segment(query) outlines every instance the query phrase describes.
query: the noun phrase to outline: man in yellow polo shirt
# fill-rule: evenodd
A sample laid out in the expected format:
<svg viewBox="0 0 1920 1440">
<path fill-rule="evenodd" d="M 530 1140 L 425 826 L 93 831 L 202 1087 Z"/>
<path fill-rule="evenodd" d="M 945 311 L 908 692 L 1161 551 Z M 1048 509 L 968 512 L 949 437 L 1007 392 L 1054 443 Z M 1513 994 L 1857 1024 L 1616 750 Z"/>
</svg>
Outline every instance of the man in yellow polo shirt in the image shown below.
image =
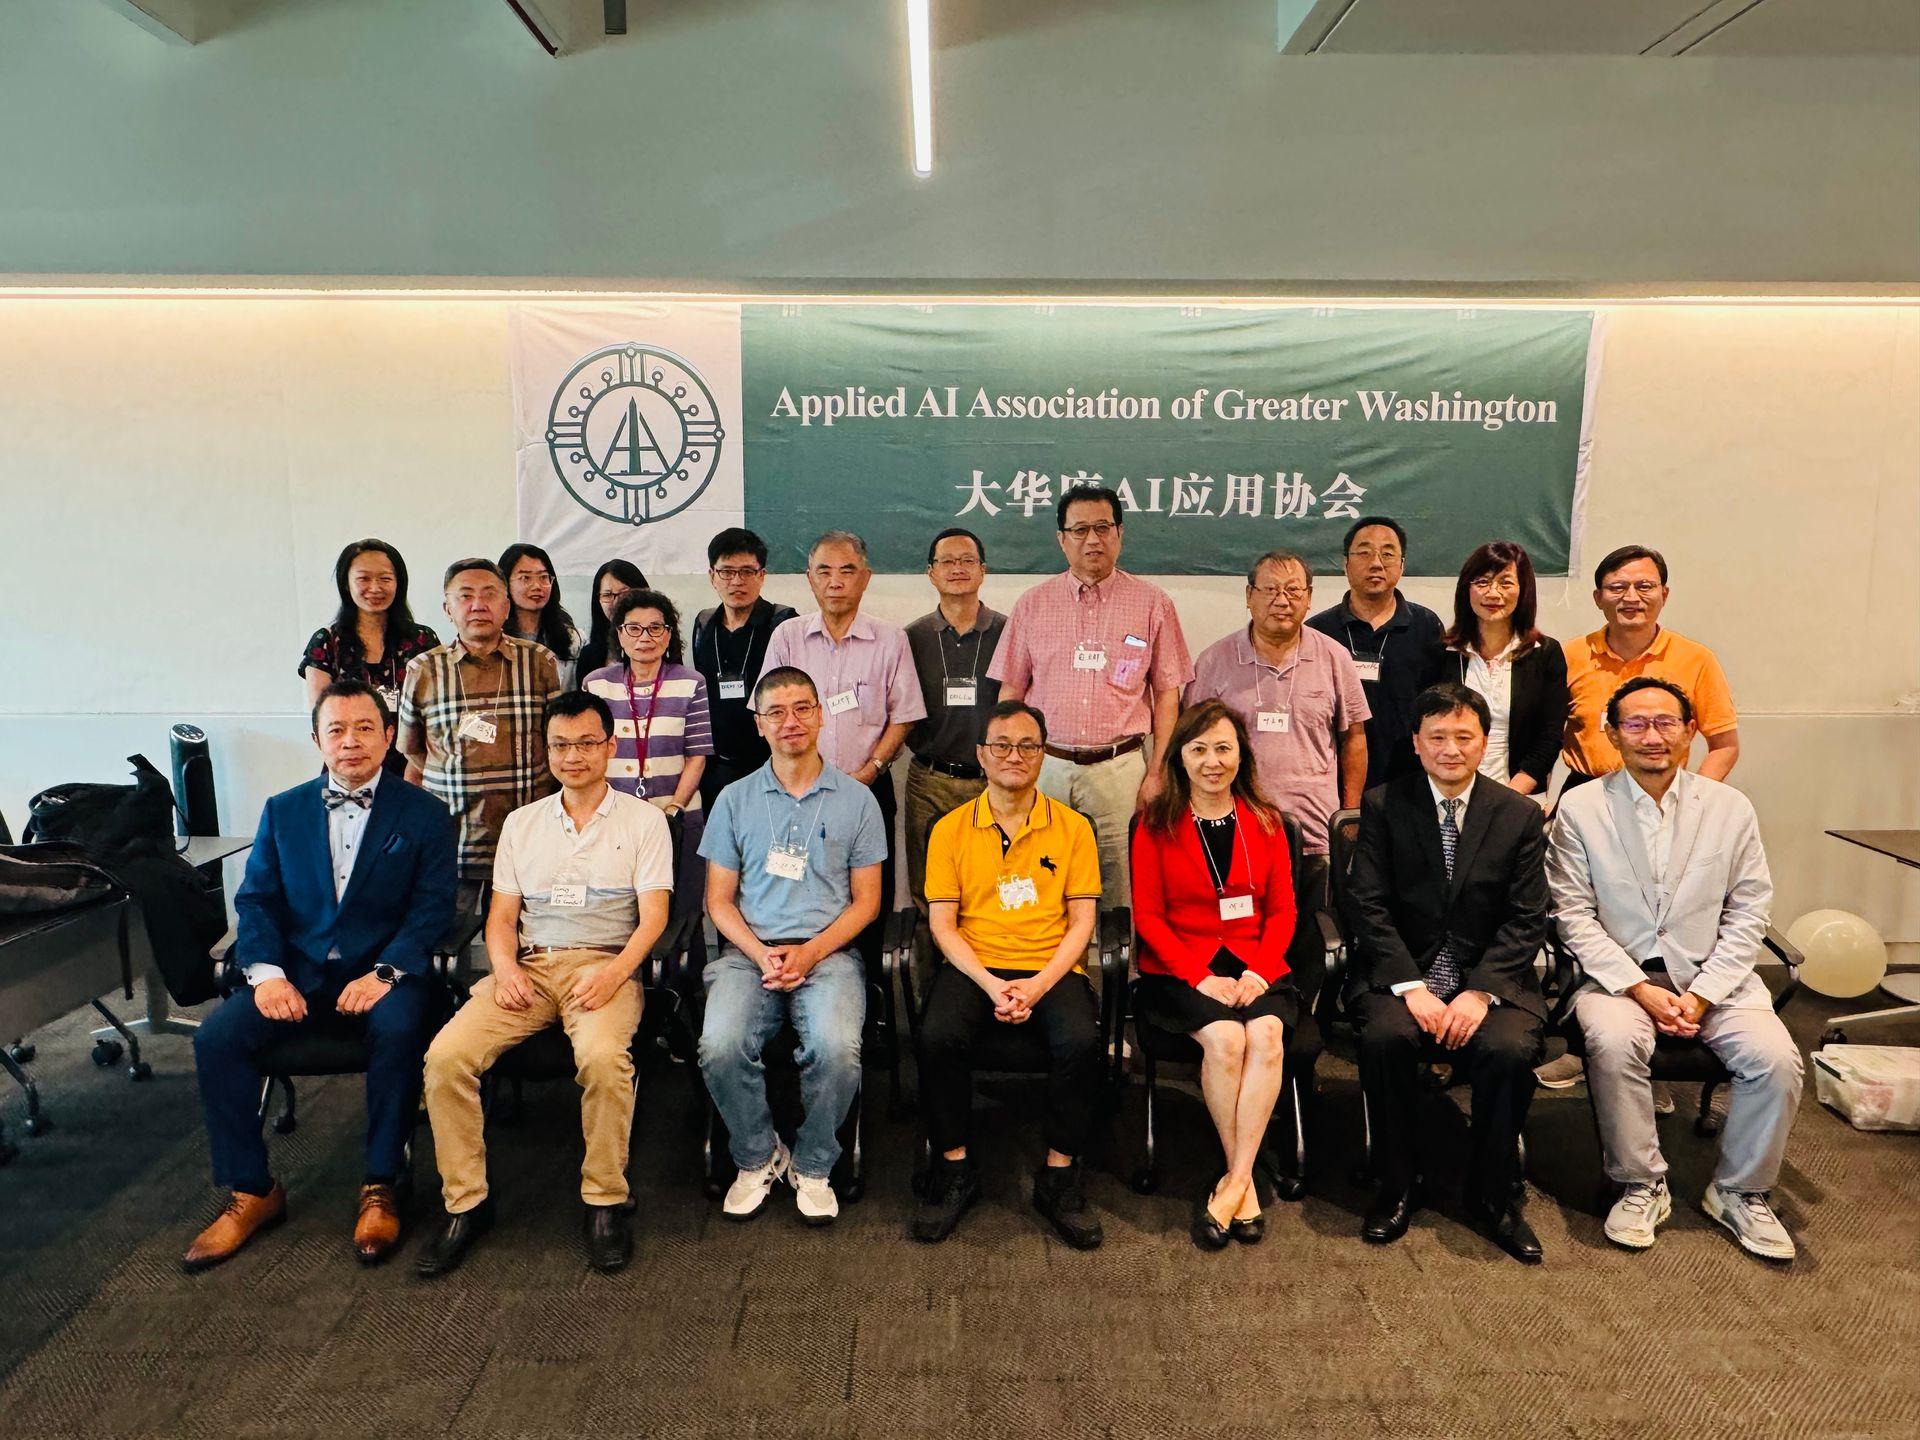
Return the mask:
<svg viewBox="0 0 1920 1440">
<path fill-rule="evenodd" d="M 929 843 L 925 884 L 931 932 L 945 963 L 933 979 L 919 1026 L 921 1087 L 935 1160 L 909 1233 L 916 1241 L 936 1242 L 949 1236 L 981 1189 L 967 1146 L 972 1104 L 972 1059 L 976 1041 L 989 1025 L 1033 1026 L 1043 1033 L 1050 1060 L 1046 1125 L 1048 1155 L 1034 1177 L 1032 1203 L 1068 1245 L 1088 1250 L 1101 1244 L 1103 1229 L 1085 1200 L 1080 1161 L 1090 1130 L 1102 1069 L 1096 1000 L 1082 964 L 1095 924 L 1101 888 L 1099 854 L 1091 822 L 1037 789 L 1046 739 L 1045 716 L 1021 701 L 1005 701 L 990 712 L 976 755 L 988 782 L 984 794 L 936 821 Z"/>
<path fill-rule="evenodd" d="M 1624 682 L 1643 675 L 1671 681 L 1687 693 L 1707 749 L 1696 773 L 1709 779 L 1724 780 L 1738 759 L 1737 714 L 1725 676 L 1711 649 L 1658 625 L 1669 595 L 1667 563 L 1658 551 L 1636 545 L 1619 548 L 1605 557 L 1596 569 L 1594 599 L 1608 623 L 1596 632 L 1564 642 L 1571 704 L 1562 756 L 1570 771 L 1569 786 L 1607 774 L 1621 766 L 1620 755 L 1604 735 L 1607 702 Z"/>
</svg>

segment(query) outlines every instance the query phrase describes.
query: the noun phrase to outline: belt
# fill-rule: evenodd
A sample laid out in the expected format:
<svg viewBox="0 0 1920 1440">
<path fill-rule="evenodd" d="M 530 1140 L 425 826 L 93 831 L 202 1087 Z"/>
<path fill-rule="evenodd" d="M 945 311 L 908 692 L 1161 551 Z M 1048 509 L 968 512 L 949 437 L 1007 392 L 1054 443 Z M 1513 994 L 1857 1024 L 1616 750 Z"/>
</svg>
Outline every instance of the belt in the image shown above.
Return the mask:
<svg viewBox="0 0 1920 1440">
<path fill-rule="evenodd" d="M 966 780 L 984 780 L 984 772 L 978 765 L 967 763 L 947 761 L 922 757 L 915 755 L 910 762 L 911 766 L 920 768 L 952 778 Z"/>
<path fill-rule="evenodd" d="M 1111 745 L 1077 748 L 1046 746 L 1046 754 L 1052 757 L 1083 765 L 1099 763 L 1119 757 L 1140 748 L 1144 743 L 1145 736 L 1133 735 Z"/>
<path fill-rule="evenodd" d="M 593 945 L 571 945 L 569 946 L 542 946 L 524 947 L 520 950 L 518 958 L 523 959 L 539 955 L 548 955 L 578 951 L 589 951 L 606 954 L 617 955 L 623 952 L 625 946 Z"/>
</svg>

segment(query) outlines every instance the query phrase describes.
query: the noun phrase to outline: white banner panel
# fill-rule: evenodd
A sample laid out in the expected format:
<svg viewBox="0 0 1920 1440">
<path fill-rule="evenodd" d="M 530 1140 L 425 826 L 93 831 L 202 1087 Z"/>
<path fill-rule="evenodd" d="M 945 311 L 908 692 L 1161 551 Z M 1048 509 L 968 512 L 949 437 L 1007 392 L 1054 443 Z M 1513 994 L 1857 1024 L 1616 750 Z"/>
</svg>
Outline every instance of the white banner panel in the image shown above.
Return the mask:
<svg viewBox="0 0 1920 1440">
<path fill-rule="evenodd" d="M 611 557 L 628 559 L 650 575 L 703 573 L 707 540 L 719 529 L 744 523 L 739 305 L 733 303 L 515 305 L 508 314 L 515 429 L 518 538 L 545 547 L 561 574 L 590 574 Z"/>
</svg>

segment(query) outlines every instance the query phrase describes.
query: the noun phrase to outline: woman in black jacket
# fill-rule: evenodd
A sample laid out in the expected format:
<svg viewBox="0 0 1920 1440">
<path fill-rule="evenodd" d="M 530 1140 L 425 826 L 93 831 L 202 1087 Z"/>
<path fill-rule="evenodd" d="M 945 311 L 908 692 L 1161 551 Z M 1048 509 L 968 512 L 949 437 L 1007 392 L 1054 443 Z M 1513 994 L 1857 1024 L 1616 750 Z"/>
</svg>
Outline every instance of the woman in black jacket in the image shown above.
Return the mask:
<svg viewBox="0 0 1920 1440">
<path fill-rule="evenodd" d="M 1523 794 L 1544 793 L 1561 747 L 1570 704 L 1565 656 L 1560 642 L 1538 631 L 1536 581 L 1530 558 L 1522 546 L 1504 539 L 1479 546 L 1465 561 L 1456 584 L 1453 627 L 1442 637 L 1446 648 L 1427 682 L 1459 681 L 1487 699 L 1493 722 L 1480 772 Z"/>
</svg>

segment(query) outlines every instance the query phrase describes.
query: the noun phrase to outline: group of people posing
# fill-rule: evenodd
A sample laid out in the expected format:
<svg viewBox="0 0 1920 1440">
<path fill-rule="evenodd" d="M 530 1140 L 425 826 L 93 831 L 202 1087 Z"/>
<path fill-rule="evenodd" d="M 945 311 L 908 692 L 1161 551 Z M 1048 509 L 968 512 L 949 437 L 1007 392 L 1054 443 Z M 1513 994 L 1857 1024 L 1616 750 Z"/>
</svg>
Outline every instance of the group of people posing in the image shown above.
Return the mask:
<svg viewBox="0 0 1920 1440">
<path fill-rule="evenodd" d="M 1086 962 L 1101 910 L 1128 906 L 1138 943 L 1133 1019 L 1198 1040 L 1202 1090 L 1224 1153 L 1219 1179 L 1196 1198 L 1192 1239 L 1214 1251 L 1264 1234 L 1256 1160 L 1282 1084 L 1287 1038 L 1330 1004 L 1356 1025 L 1377 1183 L 1360 1228 L 1376 1244 L 1398 1240 L 1422 1199 L 1421 1069 L 1443 1061 L 1471 1076 L 1470 1212 L 1493 1243 L 1526 1263 L 1542 1257 L 1520 1202 L 1517 1155 L 1549 1014 L 1535 966 L 1553 924 L 1583 973 L 1574 1002 L 1615 1202 L 1607 1237 L 1645 1249 L 1670 1210 L 1649 1065 L 1657 1035 L 1700 1039 L 1732 1072 L 1730 1108 L 1704 1209 L 1753 1254 L 1790 1259 L 1794 1244 L 1769 1202 L 1800 1091 L 1801 1061 L 1755 970 L 1772 892 L 1753 807 L 1723 780 L 1738 757 L 1737 716 L 1713 653 L 1658 623 L 1669 593 L 1666 561 L 1645 546 L 1613 551 L 1594 575 L 1601 628 L 1563 643 L 1539 633 L 1530 557 L 1506 540 L 1480 546 L 1460 570 L 1450 623 L 1400 594 L 1409 536 L 1393 518 L 1363 517 L 1345 535 L 1346 594 L 1315 614 L 1309 564 L 1285 550 L 1255 558 L 1244 586 L 1249 621 L 1192 658 L 1171 598 L 1120 567 L 1125 517 L 1113 491 L 1091 486 L 1062 496 L 1055 517 L 1067 570 L 1028 589 L 1005 616 L 981 603 L 986 546 L 964 528 L 935 535 L 926 559 L 937 607 L 904 629 L 861 611 L 871 573 L 858 535 L 829 531 L 809 551 L 810 614 L 762 599 L 768 549 L 751 531 L 723 530 L 708 547 L 716 604 L 683 630 L 675 605 L 622 560 L 596 574 L 588 638 L 566 616 L 546 554 L 526 544 L 447 567 L 442 602 L 458 637 L 445 645 L 411 618 L 403 560 L 378 540 L 348 546 L 335 570 L 341 609 L 302 657 L 324 774 L 268 801 L 236 902 L 240 987 L 197 1031 L 196 1055 L 216 1177 L 231 1199 L 184 1257 L 194 1270 L 224 1260 L 286 1211 L 259 1129 L 260 1051 L 292 1025 L 355 1024 L 365 1033 L 368 1125 L 354 1247 L 371 1264 L 399 1243 L 404 1150 L 424 1094 L 444 1208 L 416 1263 L 427 1276 L 452 1270 L 491 1223 L 480 1084 L 506 1050 L 557 1022 L 573 1044 L 585 1142 L 581 1187 L 591 1264 L 616 1271 L 631 1255 L 627 1168 L 643 962 L 673 925 L 701 979 L 698 1061 L 737 1167 L 723 1213 L 748 1220 L 785 1184 L 804 1222 L 832 1222 L 840 1129 L 859 1091 L 862 1028 L 900 848 L 927 942 L 917 1065 L 932 1162 L 908 1230 L 925 1243 L 949 1236 L 982 1191 L 971 1149 L 973 1059 L 995 1027 L 1035 1027 L 1049 1067 L 1032 1205 L 1069 1246 L 1102 1243 L 1082 1171 L 1107 1044 Z M 1336 894 L 1350 955 L 1342 995 L 1324 999 L 1289 968 L 1291 940 Z M 459 908 L 484 906 L 487 971 L 449 1018 L 432 951 Z M 767 1103 L 763 1050 L 792 1027 L 804 1119 L 784 1140 Z M 1349 871 L 1329 877 L 1330 822 L 1359 809 Z M 910 751 L 899 818 L 893 768 Z M 1549 813 L 1556 759 L 1569 771 Z"/>
</svg>

